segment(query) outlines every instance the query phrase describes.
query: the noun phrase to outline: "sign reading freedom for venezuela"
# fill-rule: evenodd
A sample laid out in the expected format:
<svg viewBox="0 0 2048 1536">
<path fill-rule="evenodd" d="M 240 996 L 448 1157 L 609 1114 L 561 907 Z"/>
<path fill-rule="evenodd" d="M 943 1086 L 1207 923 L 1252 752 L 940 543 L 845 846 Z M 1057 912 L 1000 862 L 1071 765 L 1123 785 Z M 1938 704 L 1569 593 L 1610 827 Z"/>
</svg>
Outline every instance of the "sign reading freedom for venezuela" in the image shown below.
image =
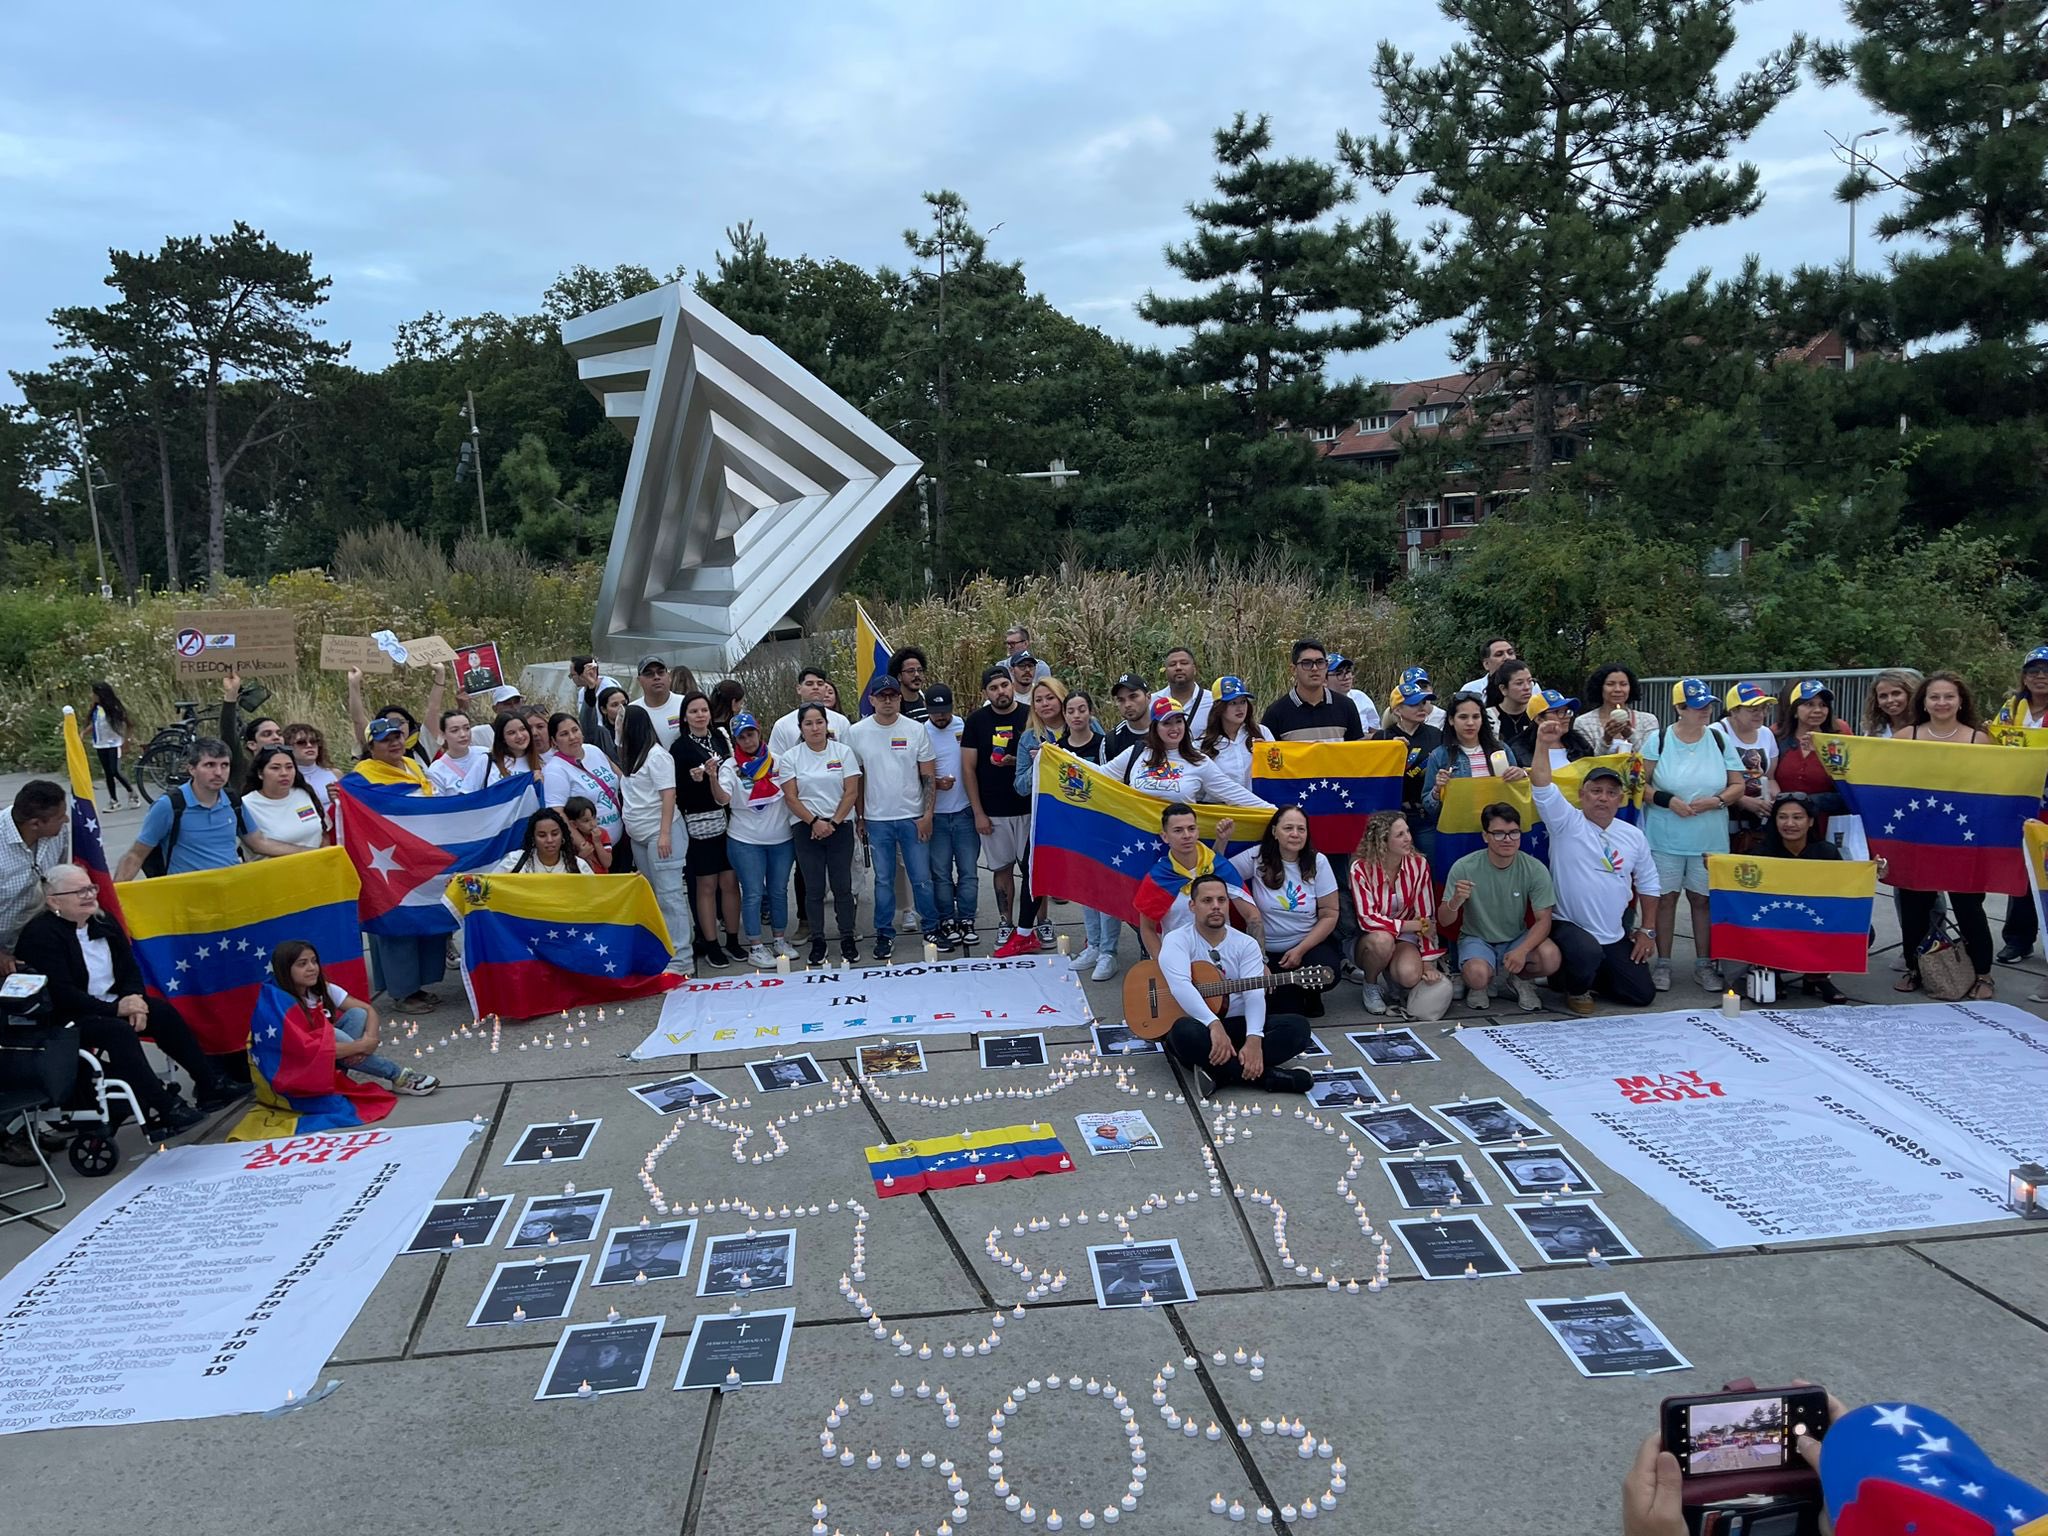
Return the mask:
<svg viewBox="0 0 2048 1536">
<path fill-rule="evenodd" d="M 999 1023 L 1052 1028 L 1090 1025 L 1095 1019 L 1069 958 L 1058 954 L 982 960 L 966 959 L 870 967 L 855 966 L 695 980 L 667 994 L 657 1028 L 631 1053 L 635 1060 L 702 1051 L 740 1050 L 759 1045 L 815 1044 L 874 1034 L 937 1034 L 973 1032 Z"/>
<path fill-rule="evenodd" d="M 2048 1042 L 2037 1019 L 2012 1007 L 1991 1003 L 1747 1011 L 1734 1026 L 1712 1013 L 1677 1012 L 1603 1019 L 1596 1031 L 1575 1022 L 1461 1031 L 1458 1038 L 1486 1065 L 1709 1244 L 1725 1247 L 1975 1223 L 2004 1218 L 2005 1169 L 2048 1153 Z"/>
<path fill-rule="evenodd" d="M 288 1388 L 302 1397 L 476 1134 L 463 1124 L 321 1133 L 262 1143 L 191 1146 L 152 1156 L 0 1281 L 0 1432 L 211 1417 L 269 1410 L 283 1405 Z"/>
</svg>

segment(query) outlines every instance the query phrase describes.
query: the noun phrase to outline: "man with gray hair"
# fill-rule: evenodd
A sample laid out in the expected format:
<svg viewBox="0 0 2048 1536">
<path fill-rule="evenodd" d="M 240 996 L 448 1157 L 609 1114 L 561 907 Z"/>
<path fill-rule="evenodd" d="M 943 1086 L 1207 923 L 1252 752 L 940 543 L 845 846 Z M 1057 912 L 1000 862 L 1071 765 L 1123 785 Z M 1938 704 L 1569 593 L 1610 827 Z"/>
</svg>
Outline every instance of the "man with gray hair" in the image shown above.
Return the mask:
<svg viewBox="0 0 2048 1536">
<path fill-rule="evenodd" d="M 135 879 L 149 860 L 151 874 L 177 874 L 228 867 L 240 862 L 239 836 L 246 830 L 240 805 L 226 789 L 231 767 L 229 747 L 219 739 L 199 737 L 187 751 L 188 782 L 150 806 L 137 840 L 121 859 L 113 877 L 117 883 Z"/>
</svg>

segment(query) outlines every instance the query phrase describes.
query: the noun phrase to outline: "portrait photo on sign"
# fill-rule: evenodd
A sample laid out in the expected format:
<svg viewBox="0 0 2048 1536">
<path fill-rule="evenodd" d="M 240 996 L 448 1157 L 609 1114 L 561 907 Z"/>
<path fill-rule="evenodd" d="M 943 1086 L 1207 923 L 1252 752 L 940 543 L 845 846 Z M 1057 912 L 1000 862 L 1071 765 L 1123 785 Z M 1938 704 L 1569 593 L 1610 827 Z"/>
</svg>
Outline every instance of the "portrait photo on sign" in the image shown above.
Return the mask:
<svg viewBox="0 0 2048 1536">
<path fill-rule="evenodd" d="M 1339 1068 L 1309 1069 L 1311 1083 L 1306 1096 L 1310 1105 L 1321 1108 L 1348 1109 L 1377 1105 L 1383 1102 L 1383 1097 L 1363 1070 L 1351 1067 Z"/>
<path fill-rule="evenodd" d="M 745 1064 L 759 1091 L 768 1093 L 823 1085 L 825 1078 L 819 1063 L 808 1052 L 796 1055 L 749 1062 Z"/>
<path fill-rule="evenodd" d="M 568 1314 L 582 1282 L 588 1255 L 554 1260 L 545 1256 L 502 1262 L 495 1268 L 466 1326 L 508 1326 L 526 1322 L 559 1320 Z"/>
<path fill-rule="evenodd" d="M 1383 1158 L 1380 1164 L 1404 1208 L 1411 1210 L 1437 1210 L 1454 1206 L 1490 1205 L 1491 1201 L 1461 1156 L 1450 1155 L 1422 1158 Z"/>
<path fill-rule="evenodd" d="M 654 1351 L 666 1323 L 665 1315 L 569 1326 L 563 1331 L 545 1371 L 535 1400 L 575 1398 L 585 1395 L 644 1390 L 651 1371 Z"/>
<path fill-rule="evenodd" d="M 1484 1153 L 1513 1193 L 1520 1195 L 1562 1194 L 1597 1195 L 1604 1193 L 1563 1148 L 1553 1145 L 1523 1148 L 1486 1148 Z"/>
<path fill-rule="evenodd" d="M 1397 1219 L 1389 1224 L 1421 1274 L 1429 1281 L 1520 1274 L 1519 1268 L 1508 1256 L 1482 1221 L 1469 1215 Z"/>
<path fill-rule="evenodd" d="M 1410 1106 L 1394 1106 L 1346 1112 L 1343 1117 L 1352 1127 L 1369 1137 L 1384 1150 L 1392 1152 L 1411 1151 L 1419 1147 L 1446 1146 L 1454 1144 L 1454 1138 Z"/>
<path fill-rule="evenodd" d="M 578 1161 L 585 1156 L 601 1123 L 600 1119 L 531 1124 L 517 1138 L 504 1166 L 515 1166 Z"/>
<path fill-rule="evenodd" d="M 1141 1110 L 1119 1110 L 1105 1113 L 1085 1113 L 1077 1115 L 1075 1120 L 1092 1155 L 1111 1153 L 1161 1149 L 1159 1135 Z"/>
<path fill-rule="evenodd" d="M 1608 1377 L 1686 1369 L 1692 1365 L 1634 1305 L 1625 1293 L 1610 1293 L 1584 1298 L 1526 1299 L 1529 1306 L 1583 1376 Z"/>
<path fill-rule="evenodd" d="M 612 1191 L 604 1189 L 562 1195 L 529 1197 L 507 1245 L 508 1249 L 543 1248 L 589 1241 L 597 1234 Z"/>
<path fill-rule="evenodd" d="M 1316 1033 L 1312 1030 L 1307 1037 L 1307 1043 L 1298 1054 L 1298 1058 L 1326 1058 L 1330 1056 L 1329 1050 Z"/>
<path fill-rule="evenodd" d="M 1107 1244 L 1088 1247 L 1087 1255 L 1094 1281 L 1098 1307 L 1105 1309 L 1187 1302 L 1198 1299 L 1177 1240 L 1162 1240 L 1145 1242 Z"/>
<path fill-rule="evenodd" d="M 792 1285 L 796 1236 L 794 1228 L 712 1237 L 707 1242 L 696 1295 L 748 1295 L 757 1291 L 782 1288 Z"/>
<path fill-rule="evenodd" d="M 1545 1138 L 1552 1134 L 1496 1097 L 1429 1106 L 1474 1145 L 1486 1146 L 1522 1140 Z"/>
<path fill-rule="evenodd" d="M 795 1318 L 795 1309 L 773 1309 L 743 1314 L 700 1314 L 695 1320 L 674 1385 L 676 1390 L 768 1385 L 782 1382 Z"/>
<path fill-rule="evenodd" d="M 1437 1054 L 1411 1029 L 1397 1028 L 1380 1031 L 1350 1032 L 1346 1037 L 1372 1065 L 1393 1066 L 1440 1060 Z"/>
<path fill-rule="evenodd" d="M 1048 1064 L 1043 1034 L 1024 1034 L 1001 1036 L 982 1036 L 979 1041 L 980 1063 L 983 1068 L 991 1069 L 1043 1067 Z"/>
<path fill-rule="evenodd" d="M 595 1286 L 627 1285 L 686 1277 L 696 1228 L 696 1221 L 687 1219 L 657 1225 L 616 1227 L 607 1234 L 605 1247 L 600 1257 Z"/>
<path fill-rule="evenodd" d="M 649 1108 L 662 1115 L 678 1114 L 698 1104 L 723 1101 L 727 1096 L 695 1073 L 683 1073 L 660 1081 L 633 1086 L 628 1091 Z"/>
<path fill-rule="evenodd" d="M 926 1073 L 928 1069 L 922 1042 L 912 1040 L 857 1046 L 856 1060 L 858 1075 L 865 1077 L 875 1077 Z"/>
<path fill-rule="evenodd" d="M 509 1195 L 484 1198 L 436 1200 L 429 1208 L 413 1237 L 402 1252 L 407 1253 L 445 1252 L 457 1247 L 487 1246 L 494 1243 L 511 1202 Z"/>
<path fill-rule="evenodd" d="M 1137 1035 L 1124 1024 L 1097 1022 L 1092 1027 L 1097 1056 L 1102 1057 L 1163 1052 L 1162 1041 L 1146 1039 Z"/>
<path fill-rule="evenodd" d="M 1535 1202 L 1509 1204 L 1508 1210 L 1542 1260 L 1548 1264 L 1591 1264 L 1595 1257 L 1605 1261 L 1641 1257 L 1638 1251 L 1593 1203 L 1580 1201 L 1556 1201 L 1548 1205 Z"/>
</svg>

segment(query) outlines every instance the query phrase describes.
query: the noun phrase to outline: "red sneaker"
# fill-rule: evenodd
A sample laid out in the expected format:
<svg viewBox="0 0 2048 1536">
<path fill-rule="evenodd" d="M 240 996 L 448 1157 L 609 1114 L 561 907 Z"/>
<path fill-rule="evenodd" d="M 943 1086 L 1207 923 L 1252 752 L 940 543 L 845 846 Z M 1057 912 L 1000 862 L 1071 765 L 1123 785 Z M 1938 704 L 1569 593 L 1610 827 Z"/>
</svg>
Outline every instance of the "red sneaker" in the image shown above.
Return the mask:
<svg viewBox="0 0 2048 1536">
<path fill-rule="evenodd" d="M 1006 958 L 1039 953 L 1042 946 L 1036 934 L 1030 928 L 1019 928 L 992 953 L 995 958 Z"/>
</svg>

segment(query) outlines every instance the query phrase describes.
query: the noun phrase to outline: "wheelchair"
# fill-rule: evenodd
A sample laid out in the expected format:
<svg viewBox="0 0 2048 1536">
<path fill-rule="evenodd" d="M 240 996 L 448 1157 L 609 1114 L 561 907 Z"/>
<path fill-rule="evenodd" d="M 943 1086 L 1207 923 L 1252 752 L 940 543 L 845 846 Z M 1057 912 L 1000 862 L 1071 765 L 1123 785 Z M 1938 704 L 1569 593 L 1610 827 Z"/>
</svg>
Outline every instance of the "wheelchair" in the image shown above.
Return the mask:
<svg viewBox="0 0 2048 1536">
<path fill-rule="evenodd" d="M 0 1226 L 64 1207 L 67 1198 L 42 1146 L 41 1136 L 49 1131 L 69 1135 L 68 1160 L 79 1176 L 101 1179 L 120 1163 L 115 1134 L 123 1116 L 140 1126 L 146 1117 L 130 1084 L 108 1076 L 100 1059 L 80 1046 L 76 1023 L 54 1020 L 43 977 L 17 974 L 0 983 L 0 1134 L 22 1133 L 40 1168 L 39 1179 L 0 1191 L 8 1209 L 0 1212 Z M 91 1082 L 90 1102 L 73 1109 L 82 1064 Z M 14 1207 L 15 1198 L 54 1190 L 54 1198 L 27 1210 Z"/>
</svg>

